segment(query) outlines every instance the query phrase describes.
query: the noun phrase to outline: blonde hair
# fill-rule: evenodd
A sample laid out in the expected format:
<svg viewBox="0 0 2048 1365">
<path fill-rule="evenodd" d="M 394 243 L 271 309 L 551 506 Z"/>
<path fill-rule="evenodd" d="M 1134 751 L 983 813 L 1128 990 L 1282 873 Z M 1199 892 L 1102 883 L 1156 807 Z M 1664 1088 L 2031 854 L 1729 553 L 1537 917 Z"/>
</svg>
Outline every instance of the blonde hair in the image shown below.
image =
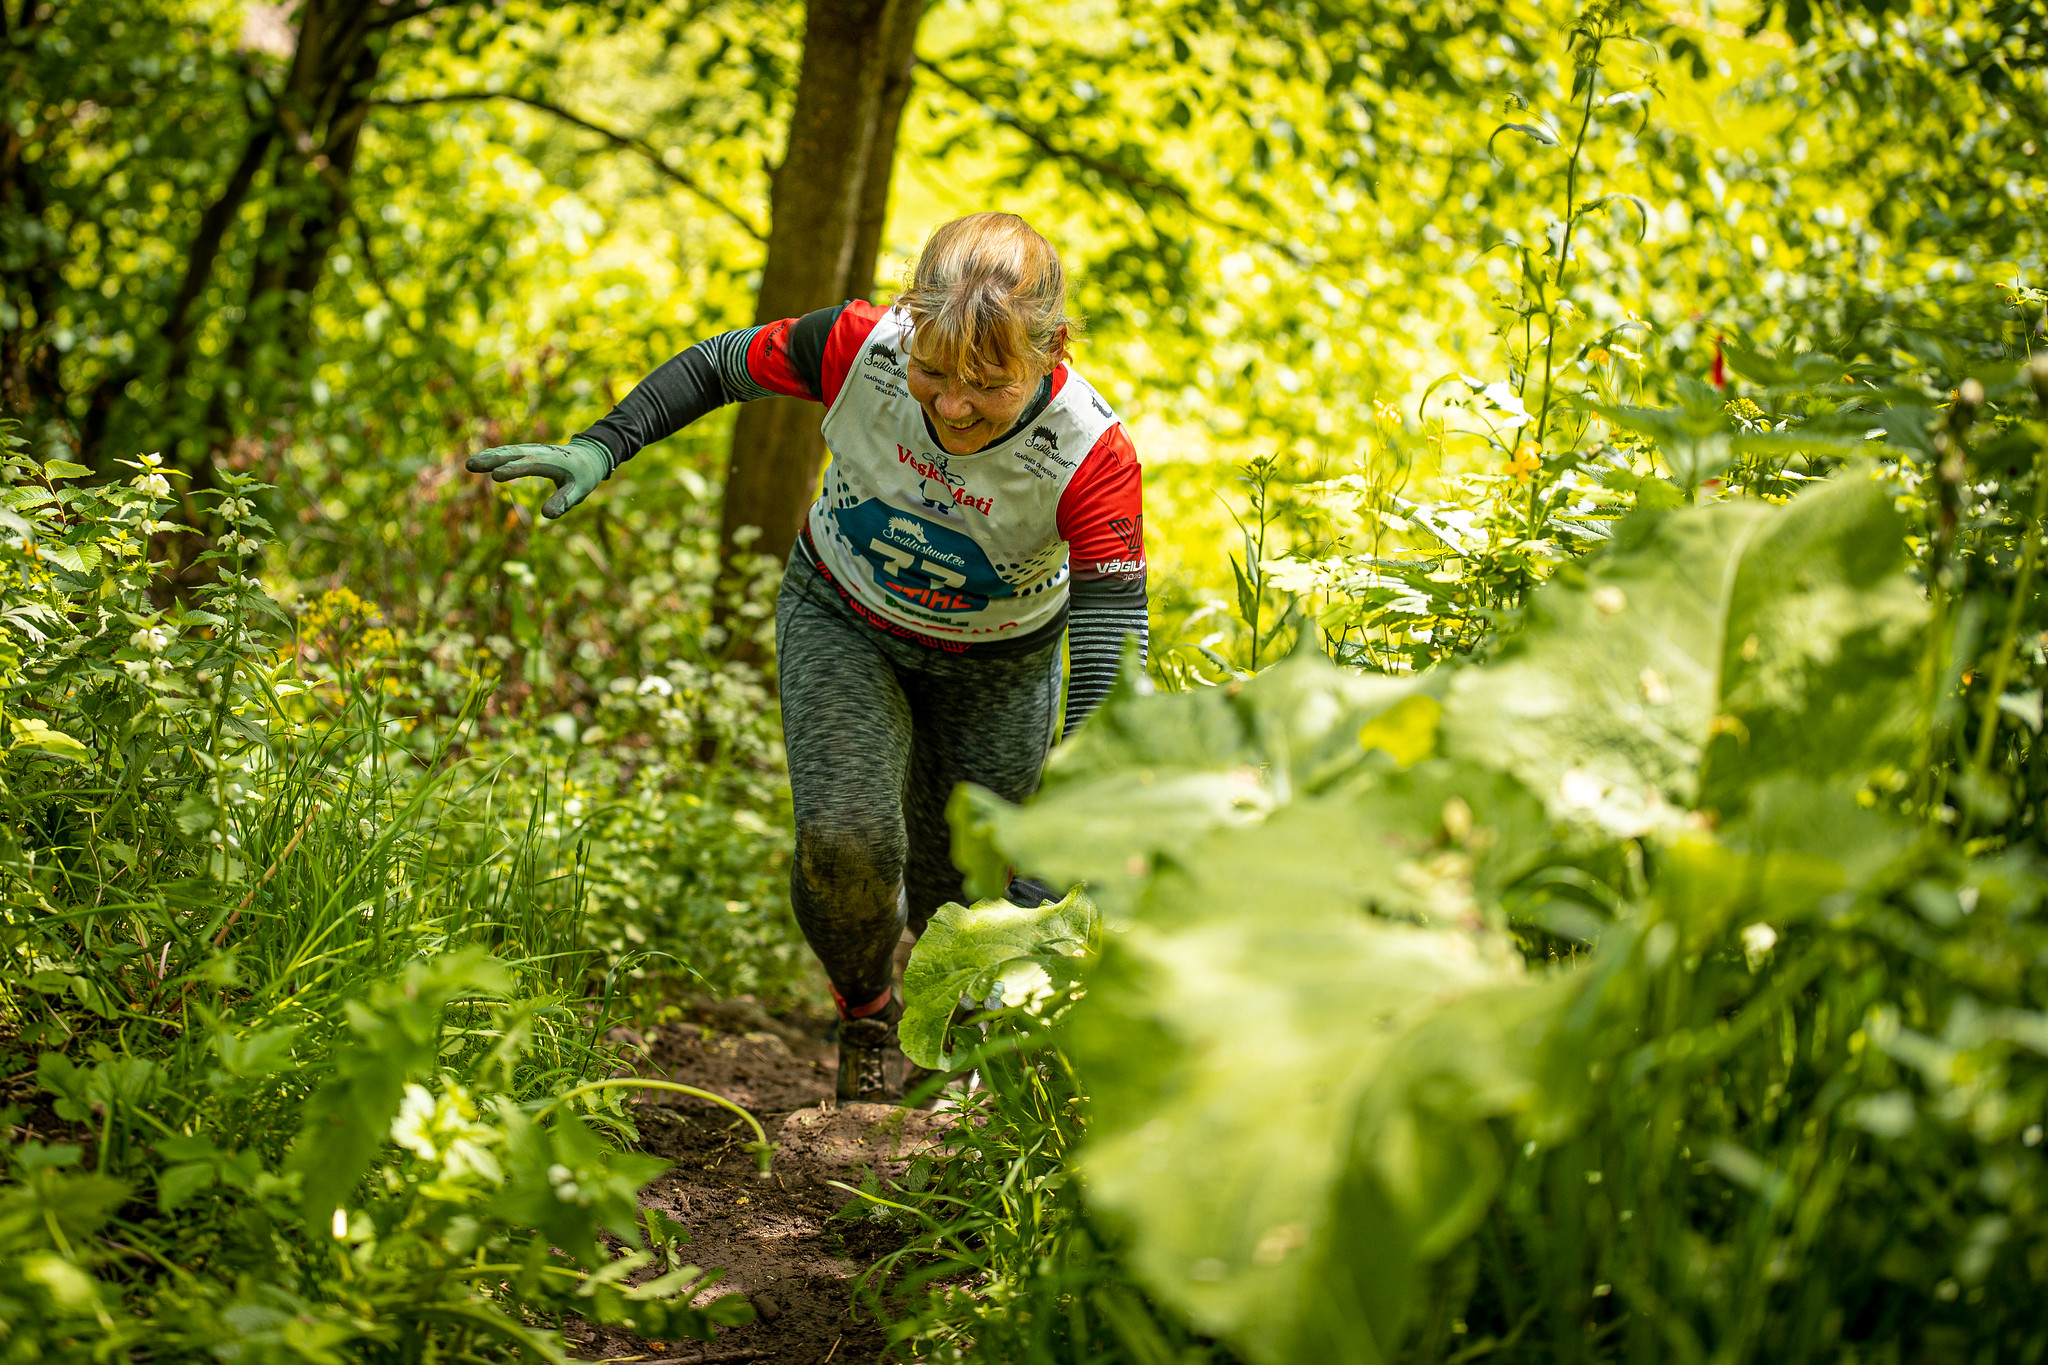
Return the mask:
<svg viewBox="0 0 2048 1365">
<path fill-rule="evenodd" d="M 1066 278 L 1055 248 L 1020 217 L 1011 213 L 982 212 L 951 220 L 934 231 L 923 249 L 908 287 L 896 300 L 913 322 L 912 346 L 919 359 L 974 382 L 989 370 L 1020 362 L 1031 368 L 1049 370 L 1064 357 L 1067 340 L 1079 330 L 1080 319 L 1066 314 Z"/>
</svg>

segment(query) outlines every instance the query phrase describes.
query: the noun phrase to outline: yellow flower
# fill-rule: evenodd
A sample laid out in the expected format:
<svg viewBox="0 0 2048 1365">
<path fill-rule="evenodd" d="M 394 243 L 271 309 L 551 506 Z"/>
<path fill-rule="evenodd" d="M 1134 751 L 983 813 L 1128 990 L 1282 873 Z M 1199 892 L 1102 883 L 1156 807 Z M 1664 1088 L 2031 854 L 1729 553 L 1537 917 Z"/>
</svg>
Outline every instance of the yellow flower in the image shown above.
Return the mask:
<svg viewBox="0 0 2048 1365">
<path fill-rule="evenodd" d="M 1399 405 L 1374 398 L 1373 405 L 1375 421 L 1388 425 L 1399 425 L 1401 420 Z"/>
<path fill-rule="evenodd" d="M 1506 463 L 1506 471 L 1522 484 L 1528 482 L 1541 467 L 1540 449 L 1532 442 L 1525 442 Z"/>
<path fill-rule="evenodd" d="M 1586 357 L 1589 364 L 1603 366 L 1611 363 L 1613 357 L 1606 348 L 1594 348 Z"/>
</svg>

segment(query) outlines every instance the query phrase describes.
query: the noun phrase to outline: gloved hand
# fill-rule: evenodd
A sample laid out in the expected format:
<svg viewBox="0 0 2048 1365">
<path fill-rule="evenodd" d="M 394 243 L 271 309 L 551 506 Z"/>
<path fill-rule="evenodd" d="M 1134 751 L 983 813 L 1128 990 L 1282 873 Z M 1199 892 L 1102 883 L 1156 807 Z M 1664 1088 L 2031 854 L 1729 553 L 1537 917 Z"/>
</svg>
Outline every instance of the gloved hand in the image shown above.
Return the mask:
<svg viewBox="0 0 2048 1365">
<path fill-rule="evenodd" d="M 545 477 L 557 484 L 557 491 L 542 507 L 543 515 L 553 520 L 584 500 L 612 471 L 610 453 L 601 444 L 578 436 L 564 445 L 525 443 L 487 449 L 469 458 L 464 467 L 471 472 L 489 473 L 498 484 L 522 477 Z"/>
</svg>

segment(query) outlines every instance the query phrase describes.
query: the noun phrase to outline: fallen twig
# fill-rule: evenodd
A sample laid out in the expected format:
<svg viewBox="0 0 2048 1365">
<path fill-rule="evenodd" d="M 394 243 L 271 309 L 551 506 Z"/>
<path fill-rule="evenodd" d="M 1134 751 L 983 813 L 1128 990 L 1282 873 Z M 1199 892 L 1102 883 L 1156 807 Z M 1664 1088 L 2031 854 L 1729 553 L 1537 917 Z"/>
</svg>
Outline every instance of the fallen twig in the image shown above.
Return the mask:
<svg viewBox="0 0 2048 1365">
<path fill-rule="evenodd" d="M 320 812 L 321 808 L 317 803 L 312 806 L 304 820 L 285 848 L 249 889 L 240 903 L 230 915 L 214 938 L 212 946 L 217 950 L 222 946 L 229 930 L 239 917 L 252 903 L 256 892 L 275 875 L 284 861 L 298 846 L 313 820 Z"/>
</svg>

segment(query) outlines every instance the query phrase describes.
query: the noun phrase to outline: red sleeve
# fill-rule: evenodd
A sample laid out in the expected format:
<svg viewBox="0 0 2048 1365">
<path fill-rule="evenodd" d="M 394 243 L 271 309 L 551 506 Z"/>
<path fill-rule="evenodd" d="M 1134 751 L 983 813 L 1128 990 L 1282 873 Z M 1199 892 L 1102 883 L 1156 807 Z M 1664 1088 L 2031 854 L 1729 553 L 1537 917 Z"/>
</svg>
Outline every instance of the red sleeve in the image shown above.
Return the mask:
<svg viewBox="0 0 2048 1365">
<path fill-rule="evenodd" d="M 886 313 L 888 309 L 860 300 L 852 300 L 847 303 L 828 335 L 823 353 L 820 392 L 822 402 L 829 407 L 834 402 L 858 358 L 860 345 Z"/>
<path fill-rule="evenodd" d="M 789 342 L 791 331 L 798 319 L 786 318 L 764 325 L 747 348 L 746 367 L 749 378 L 771 393 L 810 400 L 814 396 L 793 365 Z"/>
<path fill-rule="evenodd" d="M 857 299 L 842 306 L 825 337 L 821 366 L 815 331 L 806 338 L 795 330 L 807 319 L 782 319 L 762 326 L 746 350 L 747 375 L 763 389 L 775 394 L 818 401 L 830 406 L 857 358 L 858 346 L 887 310 Z M 823 322 L 827 311 L 808 316 L 811 323 Z"/>
<path fill-rule="evenodd" d="M 1143 584 L 1146 568 L 1143 543 L 1141 466 L 1122 424 L 1115 424 L 1102 434 L 1070 481 L 1057 508 L 1057 528 L 1068 544 L 1072 578 L 1077 582 L 1112 579 Z"/>
</svg>

